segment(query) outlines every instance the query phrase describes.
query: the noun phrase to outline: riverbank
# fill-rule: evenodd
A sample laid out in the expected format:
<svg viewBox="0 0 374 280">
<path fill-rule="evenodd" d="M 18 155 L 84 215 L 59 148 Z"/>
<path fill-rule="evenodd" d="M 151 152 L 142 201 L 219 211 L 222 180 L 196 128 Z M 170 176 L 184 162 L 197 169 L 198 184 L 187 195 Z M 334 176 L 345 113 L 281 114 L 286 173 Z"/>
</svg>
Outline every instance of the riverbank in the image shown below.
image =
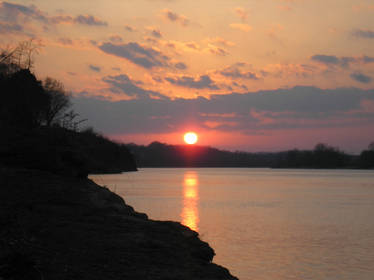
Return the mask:
<svg viewBox="0 0 374 280">
<path fill-rule="evenodd" d="M 212 263 L 214 252 L 207 243 L 200 240 L 198 234 L 177 222 L 165 222 L 149 220 L 145 214 L 135 212 L 133 208 L 125 203 L 121 197 L 87 179 L 70 178 L 35 170 L 0 168 L 0 279 L 21 279 L 16 276 L 27 275 L 29 279 L 205 279 L 238 279 L 230 275 L 227 269 Z"/>
</svg>

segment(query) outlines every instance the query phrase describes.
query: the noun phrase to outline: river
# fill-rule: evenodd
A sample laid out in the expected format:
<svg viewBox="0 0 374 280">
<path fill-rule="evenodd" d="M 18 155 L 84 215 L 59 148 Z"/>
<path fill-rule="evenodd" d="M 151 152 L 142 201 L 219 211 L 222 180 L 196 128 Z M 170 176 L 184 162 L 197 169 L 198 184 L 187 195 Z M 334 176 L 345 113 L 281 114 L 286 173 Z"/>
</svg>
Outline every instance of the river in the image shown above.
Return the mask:
<svg viewBox="0 0 374 280">
<path fill-rule="evenodd" d="M 214 262 L 224 266 L 234 275 L 243 280 L 321 279 L 338 280 L 374 280 L 374 172 L 354 170 L 312 170 L 225 168 L 145 168 L 135 172 L 111 175 L 91 175 L 90 178 L 120 195 L 139 212 L 146 212 L 151 219 L 179 221 L 200 233 L 201 239 L 209 243 L 216 253 Z"/>
</svg>

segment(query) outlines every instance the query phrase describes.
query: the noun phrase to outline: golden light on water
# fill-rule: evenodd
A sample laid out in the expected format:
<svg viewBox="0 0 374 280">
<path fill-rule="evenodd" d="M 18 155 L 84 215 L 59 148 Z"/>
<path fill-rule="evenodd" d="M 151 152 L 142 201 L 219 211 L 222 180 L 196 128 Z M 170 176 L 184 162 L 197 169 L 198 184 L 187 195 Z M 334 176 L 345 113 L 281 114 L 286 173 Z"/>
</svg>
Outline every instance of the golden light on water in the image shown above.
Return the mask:
<svg viewBox="0 0 374 280">
<path fill-rule="evenodd" d="M 198 186 L 198 178 L 196 172 L 189 171 L 185 173 L 184 177 L 183 186 L 183 209 L 181 215 L 182 220 L 182 224 L 187 226 L 193 230 L 198 231 L 198 224 L 199 220 L 197 203 L 199 199 Z"/>
</svg>

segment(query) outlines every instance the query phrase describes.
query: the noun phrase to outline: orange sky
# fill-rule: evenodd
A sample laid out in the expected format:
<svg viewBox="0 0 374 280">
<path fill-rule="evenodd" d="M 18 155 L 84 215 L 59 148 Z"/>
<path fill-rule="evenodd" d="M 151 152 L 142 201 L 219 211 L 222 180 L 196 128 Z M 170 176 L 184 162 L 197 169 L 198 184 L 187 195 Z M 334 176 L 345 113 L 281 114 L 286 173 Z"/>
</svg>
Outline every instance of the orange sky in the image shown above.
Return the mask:
<svg viewBox="0 0 374 280">
<path fill-rule="evenodd" d="M 34 70 L 40 79 L 49 76 L 61 80 L 75 98 L 75 107 L 82 117 L 90 119 L 87 123 L 108 136 L 127 142 L 146 144 L 155 140 L 176 144 L 183 142 L 183 132 L 193 129 L 199 133 L 199 143 L 234 150 L 277 150 L 296 147 L 309 148 L 322 141 L 355 152 L 362 150 L 374 139 L 374 90 L 374 1 L 323 0 L 274 0 L 252 1 L 207 0 L 199 1 L 173 0 L 106 0 L 57 1 L 37 0 L 0 1 L 0 43 L 3 48 L 33 37 L 41 47 L 36 57 Z"/>
</svg>

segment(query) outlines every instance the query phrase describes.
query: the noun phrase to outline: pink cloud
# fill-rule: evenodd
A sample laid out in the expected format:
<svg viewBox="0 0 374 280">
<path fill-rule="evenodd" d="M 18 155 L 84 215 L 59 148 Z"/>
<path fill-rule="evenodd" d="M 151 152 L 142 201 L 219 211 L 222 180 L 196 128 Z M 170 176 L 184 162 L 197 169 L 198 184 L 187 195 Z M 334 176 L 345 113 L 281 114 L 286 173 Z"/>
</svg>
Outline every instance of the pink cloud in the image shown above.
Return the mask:
<svg viewBox="0 0 374 280">
<path fill-rule="evenodd" d="M 250 25 L 242 23 L 233 23 L 229 25 L 232 29 L 235 29 L 240 30 L 244 32 L 248 32 L 252 30 L 252 27 Z"/>
</svg>

